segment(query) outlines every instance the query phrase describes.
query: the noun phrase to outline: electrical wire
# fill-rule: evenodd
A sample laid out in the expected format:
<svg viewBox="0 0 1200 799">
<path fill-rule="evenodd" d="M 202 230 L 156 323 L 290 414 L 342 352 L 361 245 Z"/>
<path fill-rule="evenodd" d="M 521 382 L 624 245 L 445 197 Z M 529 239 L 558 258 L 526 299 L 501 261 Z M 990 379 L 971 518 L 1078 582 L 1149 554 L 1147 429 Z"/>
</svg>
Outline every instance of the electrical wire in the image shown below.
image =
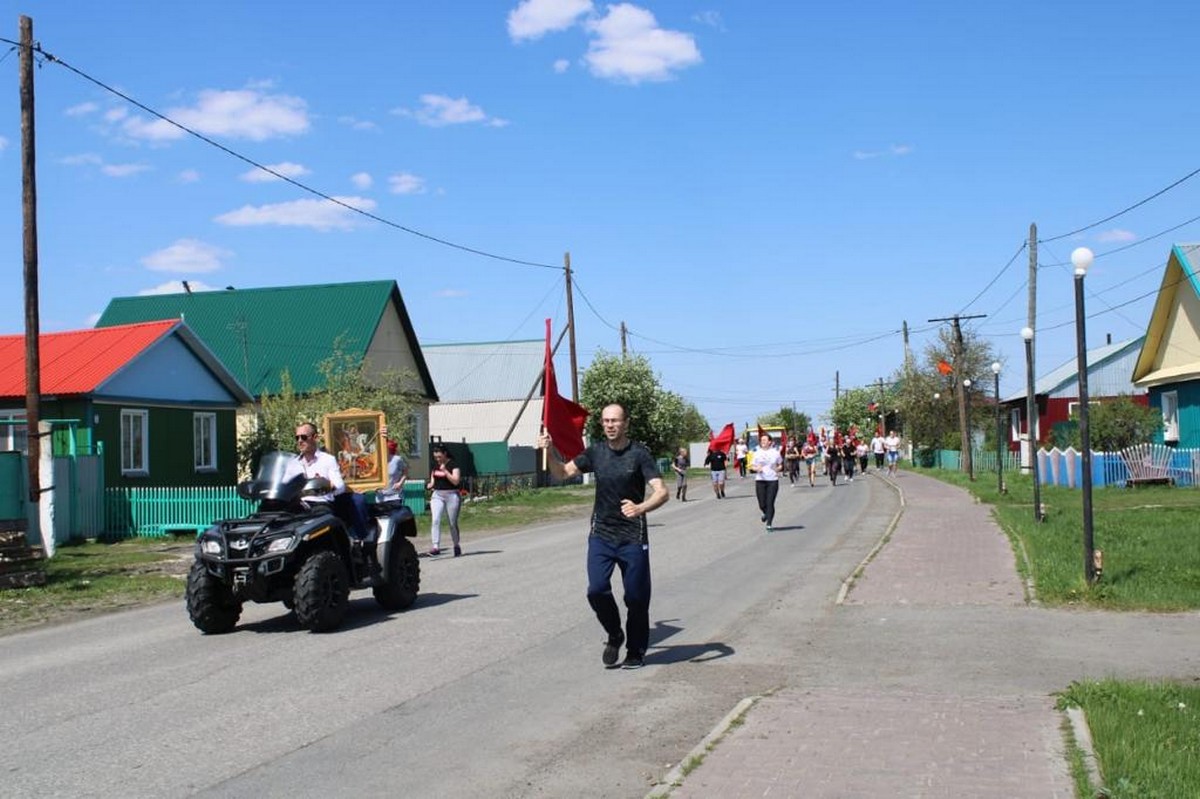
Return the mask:
<svg viewBox="0 0 1200 799">
<path fill-rule="evenodd" d="M 1094 228 L 1111 221 L 1147 203 L 1173 189 L 1200 173 L 1200 167 L 1160 190 L 1122 210 L 1089 224 L 1068 232 L 1039 240 L 1039 243 L 1048 243 L 1063 239 Z"/>
<path fill-rule="evenodd" d="M 521 266 L 559 270 L 565 269 L 561 266 L 505 256 L 454 242 L 411 228 L 355 206 L 281 173 L 230 148 L 199 132 L 176 121 L 42 49 L 40 44 L 35 44 L 32 49 L 48 62 L 60 65 L 76 75 L 151 115 L 237 159 L 269 174 L 301 190 L 376 222 L 437 244 L 482 257 Z M 20 43 L 0 37 L 0 41 L 20 46 Z"/>
<path fill-rule="evenodd" d="M 1010 268 L 1017 258 L 1027 247 L 1028 243 L 1023 241 L 1014 254 L 986 286 L 978 293 L 965 305 L 959 310 L 958 314 L 962 315 L 993 286 L 1006 271 Z"/>
</svg>

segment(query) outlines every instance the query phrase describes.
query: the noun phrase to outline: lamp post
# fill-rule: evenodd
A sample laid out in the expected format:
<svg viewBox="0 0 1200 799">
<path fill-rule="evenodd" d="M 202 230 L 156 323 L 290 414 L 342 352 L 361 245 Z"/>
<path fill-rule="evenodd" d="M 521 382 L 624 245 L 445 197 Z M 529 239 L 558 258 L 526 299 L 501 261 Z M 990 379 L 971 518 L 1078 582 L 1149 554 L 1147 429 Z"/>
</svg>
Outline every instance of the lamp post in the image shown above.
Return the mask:
<svg viewBox="0 0 1200 799">
<path fill-rule="evenodd" d="M 999 381 L 1001 366 L 1000 362 L 992 362 L 991 367 L 994 377 L 995 426 L 996 442 L 998 493 L 1002 494 L 1004 490 L 1003 475 L 1003 450 L 1002 445 L 1003 431 L 1001 423 L 1000 406 Z"/>
<path fill-rule="evenodd" d="M 1084 246 L 1072 251 L 1071 260 L 1074 267 L 1074 279 L 1079 406 L 1079 427 L 1081 439 L 1081 483 L 1082 493 L 1084 565 L 1086 580 L 1089 585 L 1096 581 L 1096 571 L 1094 558 L 1091 455 L 1089 420 L 1089 404 L 1084 301 L 1084 277 L 1094 258 L 1092 251 Z"/>
<path fill-rule="evenodd" d="M 974 481 L 973 465 L 973 458 L 970 457 L 971 437 L 971 399 L 970 390 L 972 382 L 968 377 L 962 381 L 965 402 L 966 438 L 962 443 L 962 449 L 965 454 L 968 468 L 968 476 L 969 480 Z"/>
<path fill-rule="evenodd" d="M 1040 497 L 1040 480 L 1037 454 L 1038 446 L 1038 415 L 1035 392 L 1035 383 L 1033 371 L 1033 346 L 1034 330 L 1028 326 L 1020 330 L 1020 335 L 1024 342 L 1026 359 L 1027 409 L 1027 432 L 1030 444 L 1030 465 L 1033 482 L 1033 509 L 1035 522 L 1042 522 L 1042 515 Z"/>
<path fill-rule="evenodd" d="M 939 391 L 933 394 L 934 404 L 935 438 L 935 447 L 937 468 L 940 470 L 942 466 L 941 452 L 942 446 L 940 395 Z"/>
</svg>

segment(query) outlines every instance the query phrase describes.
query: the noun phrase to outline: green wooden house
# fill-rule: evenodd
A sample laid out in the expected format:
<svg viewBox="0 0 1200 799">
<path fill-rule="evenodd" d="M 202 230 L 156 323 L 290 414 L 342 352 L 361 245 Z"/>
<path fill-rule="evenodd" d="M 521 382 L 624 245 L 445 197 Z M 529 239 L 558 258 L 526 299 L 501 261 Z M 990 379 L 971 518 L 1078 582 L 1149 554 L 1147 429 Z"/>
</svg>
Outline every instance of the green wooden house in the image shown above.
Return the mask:
<svg viewBox="0 0 1200 799">
<path fill-rule="evenodd" d="M 251 396 L 189 328 L 178 319 L 44 334 L 39 337 L 41 389 L 39 419 L 56 421 L 51 445 L 56 456 L 103 453 L 103 484 L 108 487 L 131 486 L 211 486 L 232 484 L 236 477 L 236 410 Z M 25 341 L 23 335 L 0 336 L 0 421 L 0 451 L 25 449 Z"/>
<path fill-rule="evenodd" d="M 282 375 L 286 369 L 296 392 L 302 394 L 324 387 L 319 365 L 339 347 L 343 354 L 366 363 L 369 371 L 405 371 L 415 376 L 414 390 L 426 400 L 407 422 L 411 433 L 406 448 L 413 478 L 427 475 L 429 422 L 428 405 L 439 399 L 396 281 L 384 280 L 320 285 L 239 289 L 114 298 L 96 323 L 101 327 L 167 318 L 184 319 L 189 327 L 245 387 L 256 403 L 263 395 L 279 392 Z M 243 431 L 255 422 L 255 406 L 249 402 L 241 411 L 239 426 Z"/>
</svg>

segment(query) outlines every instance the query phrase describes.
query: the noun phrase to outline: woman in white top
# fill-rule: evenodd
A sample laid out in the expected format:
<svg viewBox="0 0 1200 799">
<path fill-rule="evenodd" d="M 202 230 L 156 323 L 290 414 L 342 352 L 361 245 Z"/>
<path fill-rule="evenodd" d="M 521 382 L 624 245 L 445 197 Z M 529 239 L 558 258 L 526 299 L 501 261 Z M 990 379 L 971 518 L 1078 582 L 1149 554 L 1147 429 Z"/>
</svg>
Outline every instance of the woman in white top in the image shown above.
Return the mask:
<svg viewBox="0 0 1200 799">
<path fill-rule="evenodd" d="M 775 503 L 779 486 L 779 474 L 783 465 L 783 459 L 778 449 L 774 447 L 772 438 L 764 433 L 760 438 L 759 448 L 754 452 L 750 468 L 755 474 L 756 495 L 761 513 L 761 519 L 766 525 L 766 532 L 772 532 L 775 512 Z"/>
</svg>

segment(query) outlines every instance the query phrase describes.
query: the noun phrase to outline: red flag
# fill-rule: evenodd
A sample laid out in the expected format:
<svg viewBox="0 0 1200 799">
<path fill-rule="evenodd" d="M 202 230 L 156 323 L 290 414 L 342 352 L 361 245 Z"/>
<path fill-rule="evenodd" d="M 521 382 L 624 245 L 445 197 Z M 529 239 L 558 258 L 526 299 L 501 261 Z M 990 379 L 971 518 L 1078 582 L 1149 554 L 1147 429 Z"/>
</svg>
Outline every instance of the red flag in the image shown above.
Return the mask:
<svg viewBox="0 0 1200 799">
<path fill-rule="evenodd" d="M 727 453 L 734 443 L 736 436 L 735 428 L 732 422 L 723 427 L 719 434 L 714 437 L 710 431 L 710 439 L 709 450 L 723 452 Z"/>
<path fill-rule="evenodd" d="M 953 367 L 949 363 L 944 360 L 940 360 L 936 367 L 940 374 L 945 375 L 950 375 L 953 371 Z"/>
<path fill-rule="evenodd" d="M 874 402 L 870 402 L 867 407 L 869 412 L 875 412 L 878 408 L 878 403 Z"/>
<path fill-rule="evenodd" d="M 550 437 L 553 445 L 566 460 L 571 460 L 585 450 L 582 433 L 589 413 L 586 408 L 562 397 L 558 394 L 551 352 L 551 320 L 546 318 L 546 337 L 544 367 L 544 380 L 543 425 Z"/>
</svg>

